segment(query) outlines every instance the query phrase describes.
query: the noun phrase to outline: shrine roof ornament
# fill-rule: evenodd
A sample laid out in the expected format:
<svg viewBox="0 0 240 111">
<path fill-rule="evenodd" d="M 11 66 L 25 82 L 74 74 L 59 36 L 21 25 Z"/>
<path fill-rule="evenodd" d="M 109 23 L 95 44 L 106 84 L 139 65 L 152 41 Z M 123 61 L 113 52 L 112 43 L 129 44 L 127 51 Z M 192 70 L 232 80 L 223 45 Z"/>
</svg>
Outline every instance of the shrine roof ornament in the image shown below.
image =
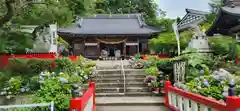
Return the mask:
<svg viewBox="0 0 240 111">
<path fill-rule="evenodd" d="M 222 6 L 219 10 L 217 14 L 217 18 L 216 19 L 210 28 L 206 31 L 206 35 L 211 36 L 215 35 L 213 34 L 231 35 L 231 34 L 236 32 L 240 30 L 240 0 L 223 0 Z"/>
<path fill-rule="evenodd" d="M 62 28 L 58 29 L 58 33 L 61 34 L 67 34 L 86 35 L 116 35 L 135 34 L 151 34 L 160 32 L 160 30 L 154 27 L 146 25 L 142 18 L 140 14 L 98 14 L 92 16 L 86 17 L 80 18 L 82 17 L 78 17 L 75 25 L 66 28 Z"/>
<path fill-rule="evenodd" d="M 184 30 L 191 27 L 191 24 L 198 24 L 202 22 L 206 17 L 206 14 L 208 14 L 208 12 L 201 11 L 190 9 L 186 9 L 187 14 L 186 14 L 178 24 L 178 29 L 179 31 Z"/>
</svg>

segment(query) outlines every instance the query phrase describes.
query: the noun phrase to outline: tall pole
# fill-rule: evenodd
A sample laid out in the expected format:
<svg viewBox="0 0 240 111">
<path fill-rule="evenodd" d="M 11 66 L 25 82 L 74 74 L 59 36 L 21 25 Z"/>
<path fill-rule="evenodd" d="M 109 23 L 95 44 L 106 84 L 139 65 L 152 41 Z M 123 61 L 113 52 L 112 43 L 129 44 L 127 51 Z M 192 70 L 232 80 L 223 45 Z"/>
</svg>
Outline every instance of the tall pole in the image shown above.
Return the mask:
<svg viewBox="0 0 240 111">
<path fill-rule="evenodd" d="M 176 36 L 176 38 L 178 49 L 178 55 L 180 55 L 180 42 L 179 38 L 180 38 L 177 25 L 177 24 L 176 20 L 172 25 L 172 27 Z"/>
</svg>

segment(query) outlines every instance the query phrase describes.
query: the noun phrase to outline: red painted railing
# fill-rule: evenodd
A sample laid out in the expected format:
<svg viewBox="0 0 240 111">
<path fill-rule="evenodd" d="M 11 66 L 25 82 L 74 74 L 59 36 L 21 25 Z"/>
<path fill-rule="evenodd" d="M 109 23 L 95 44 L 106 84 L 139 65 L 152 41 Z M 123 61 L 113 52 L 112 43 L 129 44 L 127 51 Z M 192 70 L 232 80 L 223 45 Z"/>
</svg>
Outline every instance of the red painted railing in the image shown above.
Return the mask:
<svg viewBox="0 0 240 111">
<path fill-rule="evenodd" d="M 165 84 L 164 91 L 165 89 L 165 106 L 172 110 L 173 111 L 208 111 L 208 109 L 211 109 L 211 111 L 239 111 L 240 109 L 240 98 L 235 96 L 229 96 L 226 98 L 226 102 L 220 102 L 212 98 L 210 98 L 189 92 L 179 89 L 175 87 L 171 86 L 171 82 L 167 81 Z M 199 107 L 200 105 L 200 109 Z"/>
<path fill-rule="evenodd" d="M 88 90 L 84 93 L 82 97 L 76 97 L 71 99 L 70 102 L 70 106 L 69 111 L 94 111 L 96 107 L 95 96 L 96 98 L 95 91 L 95 84 L 94 82 L 90 82 L 89 85 L 89 86 Z"/>
</svg>

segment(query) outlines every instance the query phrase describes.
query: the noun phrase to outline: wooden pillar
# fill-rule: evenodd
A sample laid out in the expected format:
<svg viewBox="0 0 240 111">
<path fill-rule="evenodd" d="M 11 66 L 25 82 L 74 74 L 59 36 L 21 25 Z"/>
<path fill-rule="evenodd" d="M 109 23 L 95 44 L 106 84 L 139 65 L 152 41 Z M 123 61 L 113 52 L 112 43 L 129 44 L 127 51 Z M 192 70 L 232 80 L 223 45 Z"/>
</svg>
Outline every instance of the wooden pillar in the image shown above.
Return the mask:
<svg viewBox="0 0 240 111">
<path fill-rule="evenodd" d="M 86 40 L 85 39 L 87 38 L 84 38 L 84 55 L 82 56 L 86 57 L 86 45 L 85 47 Z"/>
<path fill-rule="evenodd" d="M 139 53 L 139 38 L 137 38 L 137 53 Z"/>
<path fill-rule="evenodd" d="M 125 58 L 126 56 L 126 40 L 123 44 L 124 45 L 123 54 Z"/>
</svg>

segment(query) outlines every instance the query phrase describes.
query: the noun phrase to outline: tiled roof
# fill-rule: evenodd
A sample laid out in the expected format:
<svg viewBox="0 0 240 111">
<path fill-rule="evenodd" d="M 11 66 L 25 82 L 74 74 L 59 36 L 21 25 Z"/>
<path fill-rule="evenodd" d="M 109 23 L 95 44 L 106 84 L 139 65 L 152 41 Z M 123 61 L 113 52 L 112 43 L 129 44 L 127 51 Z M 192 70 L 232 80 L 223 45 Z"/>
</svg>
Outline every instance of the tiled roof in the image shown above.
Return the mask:
<svg viewBox="0 0 240 111">
<path fill-rule="evenodd" d="M 96 34 L 96 35 L 115 34 L 149 34 L 153 33 L 160 32 L 160 30 L 156 28 L 146 25 L 142 19 L 140 14 L 111 14 L 113 15 L 107 14 L 100 14 L 92 16 L 81 18 L 78 19 L 75 25 L 66 28 L 62 28 L 58 29 L 58 33 L 80 34 L 81 35 Z"/>
<path fill-rule="evenodd" d="M 185 15 L 179 23 L 178 26 L 178 30 L 181 30 L 179 31 L 186 29 L 190 27 L 190 25 L 194 23 L 197 24 L 201 22 L 205 19 L 205 15 L 209 12 L 205 12 L 191 9 L 186 9 L 187 14 Z"/>
</svg>

